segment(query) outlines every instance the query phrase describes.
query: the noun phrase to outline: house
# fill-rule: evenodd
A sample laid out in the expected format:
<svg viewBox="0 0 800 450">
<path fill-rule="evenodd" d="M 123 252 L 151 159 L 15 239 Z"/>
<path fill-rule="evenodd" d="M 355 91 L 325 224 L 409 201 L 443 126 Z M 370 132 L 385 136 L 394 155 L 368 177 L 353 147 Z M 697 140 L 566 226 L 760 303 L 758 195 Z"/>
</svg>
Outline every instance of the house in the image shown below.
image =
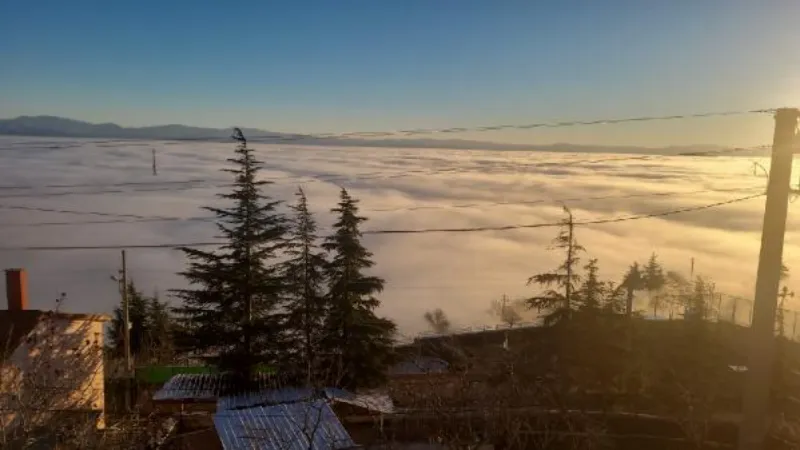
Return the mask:
<svg viewBox="0 0 800 450">
<path fill-rule="evenodd" d="M 28 309 L 27 275 L 24 269 L 6 269 L 6 285 L 8 309 L 0 311 L 0 408 L 0 428 L 4 431 L 19 431 L 23 425 L 29 432 L 31 427 L 53 428 L 54 424 L 68 426 L 66 419 L 79 420 L 88 427 L 100 429 L 105 427 L 103 344 L 103 325 L 111 318 L 105 315 L 69 313 Z"/>
</svg>

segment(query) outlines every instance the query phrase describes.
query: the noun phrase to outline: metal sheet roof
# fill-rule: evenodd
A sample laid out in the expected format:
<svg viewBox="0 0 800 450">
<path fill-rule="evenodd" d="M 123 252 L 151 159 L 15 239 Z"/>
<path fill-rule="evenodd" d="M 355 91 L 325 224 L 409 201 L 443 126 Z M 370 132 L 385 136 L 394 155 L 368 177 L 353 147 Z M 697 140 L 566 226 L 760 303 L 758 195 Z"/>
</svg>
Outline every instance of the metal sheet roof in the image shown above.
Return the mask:
<svg viewBox="0 0 800 450">
<path fill-rule="evenodd" d="M 281 389 L 271 389 L 248 393 L 242 393 L 220 397 L 217 403 L 217 410 L 219 411 L 231 409 L 244 408 L 262 405 L 289 403 L 311 400 L 314 395 L 313 389 L 303 388 L 285 388 Z"/>
<path fill-rule="evenodd" d="M 355 446 L 356 445 L 325 400 L 316 400 L 311 402 L 301 402 L 221 411 L 215 414 L 213 420 L 219 437 L 225 450 L 251 449 L 256 450 L 337 450 Z"/>
<path fill-rule="evenodd" d="M 220 397 L 217 403 L 217 411 L 251 407 L 261 405 L 269 405 L 300 402 L 319 399 L 349 404 L 375 412 L 387 414 L 394 412 L 393 402 L 388 395 L 380 394 L 355 394 L 340 388 L 325 388 L 316 393 L 311 388 L 285 388 L 281 389 L 272 389 L 251 393 L 244 393 Z"/>
<path fill-rule="evenodd" d="M 261 375 L 256 380 L 255 384 L 250 386 L 240 386 L 235 377 L 228 374 L 179 374 L 174 376 L 161 387 L 153 396 L 153 401 L 203 401 L 214 402 L 222 395 L 241 393 L 254 390 L 260 391 L 268 387 L 271 381 L 268 375 Z"/>
</svg>

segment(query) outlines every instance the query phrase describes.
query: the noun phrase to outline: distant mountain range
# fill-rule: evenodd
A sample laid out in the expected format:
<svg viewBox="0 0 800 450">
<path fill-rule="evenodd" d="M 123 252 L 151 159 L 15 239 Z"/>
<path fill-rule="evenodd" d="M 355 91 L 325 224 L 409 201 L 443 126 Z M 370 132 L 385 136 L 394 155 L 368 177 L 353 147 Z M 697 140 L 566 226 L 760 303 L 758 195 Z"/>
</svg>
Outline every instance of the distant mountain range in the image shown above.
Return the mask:
<svg viewBox="0 0 800 450">
<path fill-rule="evenodd" d="M 272 132 L 258 129 L 242 128 L 242 132 L 248 139 L 279 143 L 312 145 L 411 148 L 475 149 L 494 150 L 530 150 L 562 152 L 673 154 L 696 152 L 705 152 L 717 150 L 722 147 L 704 145 L 656 148 L 642 147 L 576 145 L 564 143 L 537 145 L 512 144 L 454 139 L 433 139 L 427 138 L 401 139 L 309 138 L 282 141 L 278 138 L 292 139 L 295 135 L 288 133 Z M 52 137 L 162 140 L 216 141 L 230 139 L 232 128 L 223 129 L 195 127 L 175 124 L 141 127 L 125 127 L 112 123 L 95 124 L 56 116 L 22 116 L 12 119 L 0 119 L 0 135 Z"/>
</svg>

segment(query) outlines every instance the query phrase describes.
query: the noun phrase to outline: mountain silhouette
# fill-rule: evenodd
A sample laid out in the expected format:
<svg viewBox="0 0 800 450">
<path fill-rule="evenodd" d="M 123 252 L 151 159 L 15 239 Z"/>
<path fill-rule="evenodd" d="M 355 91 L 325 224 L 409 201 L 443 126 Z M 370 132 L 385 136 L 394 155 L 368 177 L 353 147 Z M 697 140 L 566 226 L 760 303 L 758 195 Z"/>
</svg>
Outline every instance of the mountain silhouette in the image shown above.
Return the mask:
<svg viewBox="0 0 800 450">
<path fill-rule="evenodd" d="M 667 147 L 658 148 L 625 146 L 576 145 L 567 143 L 539 145 L 512 144 L 458 139 L 402 138 L 380 139 L 330 138 L 305 137 L 298 139 L 296 134 L 274 132 L 249 128 L 240 128 L 245 137 L 250 141 L 292 144 L 338 146 L 459 149 L 547 151 L 558 152 L 619 153 L 654 154 L 672 154 L 714 151 L 722 147 L 703 145 Z M 124 127 L 114 123 L 105 123 L 97 124 L 55 116 L 42 115 L 38 116 L 22 116 L 11 119 L 0 119 L 0 135 L 51 137 L 163 140 L 224 141 L 230 140 L 233 128 L 207 128 L 174 124 L 139 127 Z"/>
</svg>

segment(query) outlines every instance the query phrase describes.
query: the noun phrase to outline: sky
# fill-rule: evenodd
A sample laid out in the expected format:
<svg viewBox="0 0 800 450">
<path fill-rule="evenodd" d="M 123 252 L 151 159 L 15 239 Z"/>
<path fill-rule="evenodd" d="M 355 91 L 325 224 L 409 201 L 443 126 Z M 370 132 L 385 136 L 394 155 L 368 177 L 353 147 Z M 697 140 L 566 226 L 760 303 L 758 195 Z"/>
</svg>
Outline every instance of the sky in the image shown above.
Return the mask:
<svg viewBox="0 0 800 450">
<path fill-rule="evenodd" d="M 558 120 L 690 113 L 800 105 L 799 1 L 791 0 L 679 0 L 663 2 L 632 0 L 567 0 L 559 2 L 448 0 L 365 1 L 257 1 L 221 2 L 180 0 L 98 1 L 5 0 L 0 5 L 0 117 L 45 114 L 132 126 L 174 123 L 213 127 L 242 126 L 290 132 L 336 132 L 479 126 Z M 772 122 L 768 116 L 714 120 L 546 131 L 467 133 L 458 137 L 506 142 L 539 143 L 554 142 L 647 145 L 693 144 L 758 145 L 770 142 Z"/>
</svg>

